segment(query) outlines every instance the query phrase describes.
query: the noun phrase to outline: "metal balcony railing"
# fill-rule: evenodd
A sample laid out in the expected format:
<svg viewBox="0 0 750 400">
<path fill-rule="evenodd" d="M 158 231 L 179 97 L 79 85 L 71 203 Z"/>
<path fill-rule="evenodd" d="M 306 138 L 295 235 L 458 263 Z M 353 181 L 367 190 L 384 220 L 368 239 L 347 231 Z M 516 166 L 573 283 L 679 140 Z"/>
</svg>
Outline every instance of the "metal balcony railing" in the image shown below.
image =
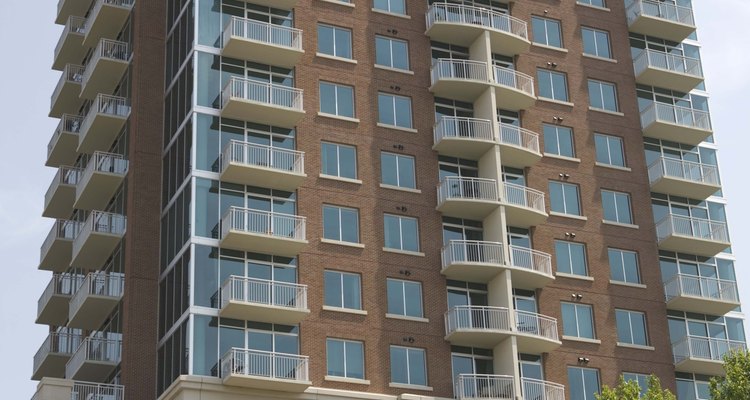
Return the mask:
<svg viewBox="0 0 750 400">
<path fill-rule="evenodd" d="M 565 400 L 565 392 L 564 385 L 531 378 L 521 378 L 521 383 L 523 395 L 523 398 L 527 400 Z"/>
<path fill-rule="evenodd" d="M 460 374 L 456 379 L 454 391 L 455 397 L 460 400 L 488 399 L 497 400 L 508 400 L 515 399 L 515 379 L 513 376 L 480 374 Z"/>
<path fill-rule="evenodd" d="M 54 106 L 55 101 L 57 100 L 64 86 L 68 83 L 81 84 L 83 80 L 84 74 L 84 67 L 80 65 L 71 64 L 67 64 L 64 68 L 61 76 L 54 90 L 50 100 L 51 106 Z"/>
<path fill-rule="evenodd" d="M 499 201 L 497 182 L 491 179 L 449 176 L 442 179 L 438 187 L 438 205 L 448 200 L 468 200 L 493 201 Z"/>
<path fill-rule="evenodd" d="M 510 265 L 515 267 L 542 273 L 546 275 L 552 275 L 551 259 L 551 255 L 546 253 L 528 248 L 512 245 L 509 246 L 510 260 Z"/>
<path fill-rule="evenodd" d="M 536 133 L 524 128 L 509 124 L 499 123 L 500 139 L 500 143 L 506 145 L 518 147 L 534 153 L 540 154 L 539 139 L 539 135 Z"/>
<path fill-rule="evenodd" d="M 632 24 L 641 15 L 658 18 L 693 26 L 695 25 L 694 17 L 692 8 L 667 2 L 655 0 L 634 0 L 626 11 L 628 22 Z"/>
<path fill-rule="evenodd" d="M 237 207 L 230 207 L 222 220 L 222 232 L 224 238 L 231 231 L 236 231 L 297 240 L 305 240 L 306 234 L 306 217 L 271 212 Z"/>
<path fill-rule="evenodd" d="M 94 22 L 99 13 L 104 6 L 117 7 L 126 9 L 131 10 L 136 0 L 96 0 L 94 5 L 88 14 L 89 16 L 86 22 L 85 28 L 88 32 L 91 26 Z"/>
<path fill-rule="evenodd" d="M 59 219 L 55 222 L 42 245 L 40 251 L 42 258 L 50 250 L 55 240 L 74 240 L 80 230 L 80 223 L 76 221 L 66 220 Z"/>
<path fill-rule="evenodd" d="M 302 51 L 302 30 L 245 18 L 236 17 L 232 17 L 227 23 L 225 27 L 225 44 L 228 35 L 271 45 L 289 48 L 295 50 Z"/>
<path fill-rule="evenodd" d="M 538 190 L 526 187 L 521 185 L 503 182 L 501 184 L 501 201 L 506 204 L 518 206 L 532 209 L 538 212 L 545 213 L 545 206 L 544 193 Z"/>
<path fill-rule="evenodd" d="M 80 133 L 80 129 L 83 121 L 83 117 L 77 115 L 63 114 L 58 125 L 55 130 L 49 142 L 47 147 L 48 157 L 49 157 L 63 132 L 76 134 Z"/>
<path fill-rule="evenodd" d="M 234 163 L 251 166 L 270 168 L 275 170 L 300 174 L 304 174 L 304 152 L 269 146 L 234 140 L 232 140 L 226 146 L 223 153 L 222 161 L 224 168 L 229 163 Z"/>
<path fill-rule="evenodd" d="M 719 180 L 718 169 L 716 166 L 695 162 L 669 158 L 661 157 L 650 165 L 648 168 L 649 179 L 652 184 L 662 178 L 673 178 L 685 180 L 708 185 L 719 185 Z"/>
<path fill-rule="evenodd" d="M 307 310 L 307 286 L 303 285 L 290 283 L 235 276 L 231 276 L 223 283 L 221 294 L 223 308 L 231 301 L 235 301 L 300 310 Z"/>
<path fill-rule="evenodd" d="M 54 177 L 50 186 L 45 194 L 45 205 L 49 205 L 56 191 L 61 185 L 74 186 L 79 182 L 82 171 L 80 168 L 65 166 L 60 166 Z"/>
<path fill-rule="evenodd" d="M 714 278 L 680 274 L 677 274 L 664 284 L 665 295 L 667 301 L 680 296 L 689 296 L 703 298 L 709 300 L 713 300 L 736 303 L 739 303 L 738 290 L 737 283 L 734 281 Z"/>
<path fill-rule="evenodd" d="M 502 307 L 478 306 L 457 306 L 448 310 L 445 314 L 445 327 L 447 335 L 459 330 L 499 331 L 511 331 L 509 315 L 509 309 Z"/>
<path fill-rule="evenodd" d="M 78 182 L 87 182 L 90 180 L 94 173 L 106 173 L 118 175 L 125 175 L 128 170 L 129 162 L 120 154 L 96 151 L 89 160 L 86 167 L 83 171 Z"/>
<path fill-rule="evenodd" d="M 86 23 L 86 19 L 81 17 L 75 16 L 70 16 L 67 21 L 60 37 L 54 51 L 55 59 L 59 56 L 65 41 L 67 40 L 68 35 L 73 34 L 84 35 L 86 31 L 85 28 Z"/>
<path fill-rule="evenodd" d="M 37 316 L 39 316 L 52 297 L 57 295 L 64 296 L 72 296 L 78 289 L 84 279 L 84 275 L 63 273 L 55 273 L 42 294 L 38 300 L 38 311 Z"/>
<path fill-rule="evenodd" d="M 84 230 L 88 230 L 94 233 L 110 234 L 115 235 L 123 235 L 126 230 L 126 217 L 122 215 L 108 212 L 98 211 L 92 211 L 84 223 L 79 224 L 79 231 L 77 235 L 79 237 Z"/>
<path fill-rule="evenodd" d="M 433 130 L 435 143 L 439 142 L 443 139 L 451 139 L 455 138 L 471 140 L 495 141 L 492 125 L 491 121 L 477 118 L 459 117 L 442 117 L 435 125 Z"/>
<path fill-rule="evenodd" d="M 637 76 L 648 68 L 656 68 L 673 72 L 690 75 L 697 77 L 703 77 L 702 67 L 699 59 L 675 54 L 670 54 L 665 52 L 645 49 L 634 59 L 634 69 Z"/>
<path fill-rule="evenodd" d="M 444 268 L 455 263 L 475 263 L 500 265 L 504 264 L 504 259 L 503 244 L 498 242 L 463 240 L 452 240 L 442 248 L 442 265 Z"/>
<path fill-rule="evenodd" d="M 46 358 L 51 353 L 66 354 L 71 355 L 78 349 L 82 340 L 82 336 L 79 334 L 63 333 L 52 332 L 47 337 L 36 353 L 33 360 L 33 370 L 37 371 Z"/>
<path fill-rule="evenodd" d="M 129 43 L 103 38 L 99 42 L 92 55 L 86 67 L 83 77 L 83 84 L 85 85 L 90 78 L 94 70 L 96 63 L 101 59 L 108 59 L 128 62 L 130 59 Z"/>
<path fill-rule="evenodd" d="M 435 23 L 447 23 L 477 25 L 485 28 L 503 32 L 525 39 L 528 39 L 527 26 L 527 22 L 503 13 L 485 8 L 479 7 L 446 3 L 433 3 L 428 10 L 426 17 L 426 22 L 428 31 Z"/>
<path fill-rule="evenodd" d="M 550 317 L 539 314 L 524 311 L 516 310 L 515 315 L 517 331 L 521 333 L 532 335 L 555 341 L 559 340 L 558 336 L 557 321 L 555 318 Z"/>
<path fill-rule="evenodd" d="M 124 395 L 125 388 L 121 385 L 92 383 L 75 381 L 73 385 L 71 396 L 71 400 L 124 400 L 125 396 Z"/>
<path fill-rule="evenodd" d="M 221 358 L 221 374 L 223 379 L 231 375 L 240 375 L 250 377 L 257 377 L 291 381 L 305 382 L 309 380 L 308 375 L 309 360 L 307 356 L 247 349 L 232 348 Z"/>
<path fill-rule="evenodd" d="M 271 83 L 259 82 L 248 79 L 236 77 L 232 77 L 224 87 L 222 96 L 224 106 L 232 99 L 236 99 L 292 109 L 299 111 L 303 111 L 303 91 L 299 89 Z"/>
<path fill-rule="evenodd" d="M 456 79 L 481 82 L 486 83 L 490 83 L 491 81 L 488 75 L 487 64 L 480 61 L 458 59 L 440 58 L 433 62 L 431 70 L 431 76 L 433 85 L 442 79 Z"/>
<path fill-rule="evenodd" d="M 81 131 L 86 132 L 93 122 L 97 115 L 102 114 L 121 117 L 125 118 L 129 116 L 130 110 L 128 99 L 121 97 L 102 94 L 98 94 L 92 103 L 82 123 Z"/>
<path fill-rule="evenodd" d="M 494 82 L 502 86 L 521 91 L 532 97 L 534 96 L 534 82 L 532 77 L 526 74 L 513 70 L 514 69 L 498 66 L 494 66 Z"/>
<path fill-rule="evenodd" d="M 92 296 L 107 297 L 115 299 L 119 298 L 123 295 L 125 280 L 124 275 L 120 273 L 109 273 L 100 271 L 90 273 L 85 277 L 73 296 L 70 302 L 70 306 L 71 315 L 77 312 L 88 296 Z"/>
<path fill-rule="evenodd" d="M 665 217 L 656 224 L 657 238 L 661 240 L 673 235 L 696 238 L 696 239 L 720 242 L 729 242 L 729 236 L 726 223 L 691 217 L 670 214 Z"/>
<path fill-rule="evenodd" d="M 746 343 L 742 341 L 704 337 L 692 336 L 687 336 L 673 345 L 673 352 L 675 364 L 687 359 L 698 359 L 710 361 L 723 361 L 723 357 L 728 353 L 736 351 L 742 351 L 746 350 Z"/>
<path fill-rule="evenodd" d="M 111 363 L 115 364 L 121 362 L 121 349 L 122 343 L 121 339 L 108 339 L 96 337 L 86 337 L 66 365 L 66 377 L 70 377 L 74 376 L 76 371 L 78 371 L 85 362 Z"/>
<path fill-rule="evenodd" d="M 657 122 L 675 124 L 689 128 L 710 131 L 711 127 L 710 114 L 706 111 L 694 109 L 662 103 L 653 103 L 641 112 L 641 122 L 644 129 L 653 123 Z"/>
</svg>

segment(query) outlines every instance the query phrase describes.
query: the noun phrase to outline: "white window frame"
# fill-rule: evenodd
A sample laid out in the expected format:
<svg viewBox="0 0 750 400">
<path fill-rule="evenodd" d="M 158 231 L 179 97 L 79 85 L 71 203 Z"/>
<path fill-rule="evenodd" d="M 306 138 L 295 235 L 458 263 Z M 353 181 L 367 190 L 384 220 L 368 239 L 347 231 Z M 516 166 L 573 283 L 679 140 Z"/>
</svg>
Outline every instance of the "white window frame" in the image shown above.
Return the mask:
<svg viewBox="0 0 750 400">
<path fill-rule="evenodd" d="M 592 103 L 592 98 L 589 99 L 589 106 L 596 110 L 601 110 L 607 112 L 619 112 L 619 105 L 617 88 L 615 84 L 608 82 L 595 79 L 587 79 L 587 87 L 592 83 L 597 84 L 599 89 L 598 91 L 599 99 L 602 105 L 602 108 L 594 106 Z M 613 97 L 615 108 L 613 109 L 604 108 L 605 100 L 603 88 L 605 86 L 611 87 L 613 92 Z M 589 89 L 589 96 L 593 95 Z"/>
<path fill-rule="evenodd" d="M 564 243 L 567 247 L 568 262 L 571 266 L 571 270 L 566 272 L 565 271 L 561 272 L 558 268 L 558 272 L 570 275 L 581 276 L 589 276 L 588 264 L 586 248 L 585 244 L 576 242 L 572 242 L 563 240 L 555 240 L 553 244 L 557 249 L 557 243 Z M 585 274 L 582 275 L 575 272 L 572 268 L 573 262 L 570 249 L 574 247 L 582 249 L 584 268 Z M 556 249 L 555 254 L 556 260 L 558 256 Z"/>
<path fill-rule="evenodd" d="M 552 97 L 545 97 L 541 96 L 542 91 L 541 88 L 541 79 L 538 79 L 539 90 L 538 93 L 540 98 L 555 101 L 567 103 L 570 98 L 569 88 L 568 90 L 567 74 L 562 72 L 552 71 L 547 69 L 539 68 L 537 74 L 537 78 L 539 78 L 539 71 L 550 75 L 549 81 L 552 94 Z M 565 99 L 563 100 L 557 98 L 556 93 L 554 82 L 552 78 L 553 75 L 558 75 L 563 77 L 565 97 Z"/>
<path fill-rule="evenodd" d="M 355 146 L 347 145 L 331 142 L 321 141 L 321 175 L 347 179 L 357 179 L 358 175 L 357 160 L 357 151 Z M 333 175 L 323 172 L 323 168 L 326 163 L 324 162 L 322 149 L 324 145 L 335 146 L 336 150 L 335 158 L 336 156 L 337 174 Z M 341 173 L 342 169 L 340 152 L 342 148 L 352 149 L 354 153 L 354 164 L 352 167 L 354 174 L 353 178 L 342 176 Z"/>
<path fill-rule="evenodd" d="M 385 237 L 385 233 L 386 219 L 391 218 L 398 220 L 399 230 L 399 248 L 388 247 L 384 237 L 384 247 L 395 250 L 413 252 L 420 252 L 419 227 L 419 221 L 417 218 L 385 213 L 384 216 L 384 235 Z M 403 240 L 404 236 L 411 233 L 409 232 L 404 232 L 404 228 L 403 223 L 404 220 L 411 220 L 415 222 L 416 232 L 413 233 L 416 237 L 417 249 L 405 249 Z"/>
<path fill-rule="evenodd" d="M 373 7 L 372 5 L 373 10 L 376 10 L 394 14 L 401 15 L 407 15 L 408 12 L 407 7 L 407 1 L 405 0 L 395 0 L 401 2 L 403 5 L 404 12 L 403 14 L 392 10 L 392 4 L 391 4 L 394 0 L 386 0 L 388 5 L 388 9 L 384 9 L 375 7 L 375 0 L 373 0 Z"/>
<path fill-rule="evenodd" d="M 620 343 L 637 346 L 649 346 L 650 340 L 649 340 L 647 319 L 645 313 L 638 311 L 622 309 L 615 309 L 616 323 L 616 327 L 619 320 L 618 316 L 625 314 L 627 315 L 627 322 L 629 327 L 631 340 L 630 342 L 624 341 L 623 338 L 619 337 L 619 331 L 618 334 L 618 343 Z M 644 331 L 643 332 L 643 336 L 645 339 L 645 343 L 634 343 L 633 324 L 632 323 L 633 319 L 633 315 L 638 315 L 642 319 Z"/>
<path fill-rule="evenodd" d="M 595 146 L 596 144 L 596 138 L 603 138 L 606 142 L 607 158 L 609 159 L 606 161 L 601 161 L 597 159 L 596 162 L 603 164 L 619 167 L 626 168 L 627 164 L 625 157 L 624 146 L 624 142 L 622 138 L 617 136 L 604 134 L 600 133 L 595 133 Z M 612 162 L 612 150 L 611 143 L 616 142 L 619 146 L 620 155 L 622 159 L 622 165 L 619 165 Z"/>
<path fill-rule="evenodd" d="M 324 305 L 331 307 L 344 309 L 357 310 L 362 310 L 362 297 L 361 274 L 349 272 L 340 271 L 336 270 L 324 270 Z M 338 275 L 338 287 L 341 293 L 340 305 L 335 305 L 325 304 L 325 291 L 327 288 L 325 285 L 325 274 L 328 273 L 334 274 Z M 345 301 L 345 297 L 344 284 L 343 279 L 345 275 L 351 276 L 355 276 L 357 279 L 358 289 L 357 294 L 358 298 L 359 308 L 348 307 Z"/>
<path fill-rule="evenodd" d="M 423 292 L 422 283 L 417 281 L 405 280 L 393 278 L 387 278 L 386 283 L 391 282 L 398 282 L 400 285 L 401 296 L 403 300 L 403 304 L 402 304 L 404 312 L 403 314 L 396 314 L 388 313 L 392 315 L 397 315 L 410 318 L 424 318 L 424 307 Z M 412 288 L 412 285 L 419 288 L 420 315 L 410 315 L 406 314 L 407 306 L 406 300 L 407 298 L 406 293 L 406 289 L 408 283 Z M 386 300 L 388 300 L 388 296 L 386 293 Z M 389 287 L 386 285 L 386 289 Z"/>
<path fill-rule="evenodd" d="M 582 34 L 582 47 L 583 45 L 583 39 L 584 31 L 588 31 L 592 32 L 593 36 L 594 46 L 595 50 L 595 54 L 587 53 L 585 51 L 585 47 L 583 47 L 583 54 L 606 59 L 612 59 L 612 51 L 610 42 L 610 36 L 608 31 L 603 30 L 585 26 L 581 26 Z M 607 39 L 607 43 L 601 46 L 597 39 L 597 33 L 603 33 Z M 605 45 L 608 55 L 602 55 L 600 51 Z"/>
<path fill-rule="evenodd" d="M 571 370 L 581 371 L 580 372 L 579 378 L 581 382 L 581 385 L 584 389 L 583 398 L 576 397 L 575 400 L 595 400 L 594 393 L 591 389 L 594 388 L 587 388 L 585 384 L 586 380 L 584 378 L 584 371 L 594 371 L 596 374 L 598 390 L 597 393 L 601 392 L 601 379 L 599 370 L 594 368 L 587 368 L 575 366 L 568 366 L 568 374 L 570 379 Z M 573 394 L 571 391 L 571 397 Z"/>
<path fill-rule="evenodd" d="M 412 100 L 410 97 L 397 95 L 385 92 L 378 92 L 378 106 L 380 108 L 381 98 L 389 98 L 390 110 L 393 121 L 393 124 L 388 123 L 378 120 L 378 124 L 382 125 L 408 129 L 413 129 L 413 113 Z M 405 100 L 409 107 L 409 117 L 408 124 L 404 125 L 399 124 L 400 121 L 397 120 L 397 99 Z M 378 117 L 380 117 L 381 110 L 378 107 Z"/>
<path fill-rule="evenodd" d="M 361 238 L 359 226 L 359 210 L 356 208 L 347 207 L 329 204 L 323 204 L 323 210 L 327 208 L 336 209 L 338 213 L 338 222 L 339 220 L 338 229 L 338 239 L 326 238 L 323 234 L 323 238 L 329 240 L 347 243 L 360 243 Z M 354 211 L 356 215 L 356 220 L 357 242 L 352 242 L 343 239 L 342 218 L 341 210 L 347 210 Z M 323 233 L 325 233 L 325 221 L 323 221 Z M 325 214 L 323 211 L 323 216 Z"/>
<path fill-rule="evenodd" d="M 393 349 L 404 349 L 406 352 L 406 364 L 403 369 L 406 371 L 406 382 L 392 382 L 390 383 L 405 385 L 423 386 L 427 386 L 429 381 L 428 376 L 427 361 L 426 350 L 421 348 L 408 347 L 404 346 L 391 345 L 389 349 L 389 357 L 391 360 L 390 369 L 391 367 L 391 380 L 393 376 L 392 374 L 393 368 L 393 359 L 391 355 Z M 425 382 L 421 383 L 413 383 L 411 379 L 410 360 L 410 354 L 413 352 L 421 353 L 422 362 L 425 373 Z"/>
<path fill-rule="evenodd" d="M 409 49 L 409 45 L 408 41 L 404 40 L 381 35 L 375 35 L 376 45 L 377 50 L 377 40 L 384 40 L 388 42 L 389 50 L 389 57 L 390 65 L 377 64 L 377 53 L 376 56 L 376 65 L 399 70 L 408 71 L 410 70 Z M 406 69 L 401 68 L 394 66 L 394 58 L 393 42 L 400 42 L 404 44 L 406 49 L 406 54 L 404 55 L 406 60 Z"/>
<path fill-rule="evenodd" d="M 322 51 L 319 45 L 318 47 L 317 52 L 327 56 L 348 59 L 353 59 L 353 33 L 352 29 L 346 28 L 324 23 L 317 23 L 318 33 L 318 43 L 320 43 L 320 28 L 323 27 L 327 28 L 332 29 L 333 33 L 333 54 L 327 53 Z M 338 55 L 337 40 L 337 36 L 338 32 L 347 33 L 349 38 L 348 47 L 349 57 L 342 55 Z"/>
<path fill-rule="evenodd" d="M 574 303 L 566 302 L 561 302 L 561 318 L 564 315 L 562 311 L 563 306 L 566 305 L 572 306 L 574 310 L 574 314 L 576 322 L 575 330 L 577 335 L 567 335 L 565 336 L 579 338 L 591 340 L 596 340 L 597 335 L 595 323 L 594 318 L 594 313 L 593 306 L 589 304 Z M 578 310 L 580 308 L 585 308 L 589 310 L 590 321 L 592 329 L 592 337 L 581 336 L 581 332 Z M 565 328 L 563 325 L 563 332 L 565 332 Z"/>
<path fill-rule="evenodd" d="M 394 153 L 389 152 L 381 151 L 381 184 L 389 186 L 393 186 L 401 188 L 416 189 L 416 159 L 412 156 Z M 395 167 L 396 173 L 396 184 L 394 185 L 384 182 L 383 179 L 382 169 L 384 161 L 384 155 L 392 156 L 395 157 L 395 161 L 396 163 Z M 414 186 L 403 185 L 400 179 L 401 165 L 401 159 L 412 159 L 412 165 L 411 172 L 414 184 Z"/>
<path fill-rule="evenodd" d="M 625 279 L 624 281 L 615 280 L 611 274 L 611 278 L 613 281 L 634 284 L 641 284 L 640 266 L 637 252 L 615 248 L 608 248 L 608 259 L 611 259 L 611 253 L 618 253 L 620 259 L 622 271 L 621 272 Z M 628 279 L 628 275 L 625 268 L 625 254 L 632 254 L 635 260 L 636 274 L 637 281 L 633 282 Z M 615 267 L 610 264 L 610 272 Z"/>
<path fill-rule="evenodd" d="M 549 185 L 559 185 L 563 188 L 562 192 L 563 198 L 563 211 L 553 211 L 556 212 L 560 212 L 567 215 L 581 216 L 583 211 L 581 206 L 580 197 L 580 189 L 578 185 L 564 182 L 554 181 L 550 181 Z M 564 187 L 575 187 L 576 196 L 575 201 L 578 206 L 579 214 L 568 213 L 568 201 Z M 552 199 L 550 197 L 550 208 L 552 204 Z"/>
<path fill-rule="evenodd" d="M 603 217 L 604 221 L 617 223 L 621 224 L 632 225 L 633 221 L 632 202 L 629 194 L 627 193 L 604 189 L 601 190 L 602 199 L 602 203 Z M 615 220 L 610 220 L 606 219 L 604 205 L 605 204 L 604 199 L 605 193 L 613 195 L 614 204 Z M 624 221 L 622 220 L 624 216 L 621 216 L 619 212 L 619 202 L 624 198 L 627 202 L 628 217 L 629 221 Z"/>
<path fill-rule="evenodd" d="M 332 338 L 328 337 L 326 340 L 326 376 L 333 376 L 342 378 L 355 379 L 365 379 L 366 375 L 365 366 L 365 355 L 364 342 L 355 340 L 342 339 L 336 338 Z M 329 342 L 339 342 L 343 343 L 343 357 L 344 375 L 330 375 L 329 372 L 328 362 L 329 360 L 328 348 Z M 359 344 L 362 352 L 361 357 L 362 363 L 361 368 L 363 372 L 361 377 L 352 377 L 348 376 L 347 359 L 348 361 L 347 353 L 348 343 Z"/>
<path fill-rule="evenodd" d="M 334 97 L 335 113 L 333 114 L 327 113 L 322 110 L 322 97 L 319 101 L 319 112 L 325 115 L 332 115 L 345 118 L 356 118 L 356 105 L 355 100 L 356 96 L 355 89 L 353 86 L 325 81 L 319 81 L 319 95 L 323 91 L 321 89 L 322 85 L 331 85 L 334 89 Z M 339 88 L 346 88 L 351 89 L 352 111 L 352 115 L 350 116 L 340 114 L 339 109 Z"/>
<path fill-rule="evenodd" d="M 546 154 L 552 154 L 557 156 L 573 158 L 576 156 L 575 145 L 575 138 L 573 130 L 571 127 L 557 125 L 547 124 L 543 124 L 542 130 L 542 134 L 545 144 L 544 149 Z M 547 143 L 547 139 L 546 135 L 544 131 L 546 127 L 555 128 L 555 141 L 557 152 L 553 153 L 546 152 Z M 565 154 L 561 154 L 560 138 L 560 134 L 561 130 L 570 134 L 571 150 L 572 154 L 569 155 Z"/>
<path fill-rule="evenodd" d="M 561 23 L 559 20 L 544 17 L 536 16 L 535 15 L 531 17 L 532 29 L 533 32 L 533 25 L 535 20 L 544 22 L 544 41 L 540 41 L 541 38 L 533 37 L 533 43 L 540 44 L 546 46 L 558 48 L 564 48 Z M 555 44 L 550 44 L 549 34 L 550 30 L 549 28 L 550 24 L 556 25 L 559 38 L 560 38 L 560 42 L 559 46 Z"/>
</svg>

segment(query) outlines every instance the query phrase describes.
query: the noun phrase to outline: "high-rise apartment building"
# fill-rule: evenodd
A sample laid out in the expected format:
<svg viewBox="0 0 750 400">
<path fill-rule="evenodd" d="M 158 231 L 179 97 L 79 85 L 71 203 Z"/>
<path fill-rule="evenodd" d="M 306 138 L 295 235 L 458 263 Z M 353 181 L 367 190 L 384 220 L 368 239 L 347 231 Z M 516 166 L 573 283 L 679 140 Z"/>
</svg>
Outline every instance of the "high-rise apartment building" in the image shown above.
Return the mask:
<svg viewBox="0 0 750 400">
<path fill-rule="evenodd" d="M 58 170 L 45 198 L 44 216 L 57 220 L 42 248 L 39 268 L 54 273 L 39 302 L 37 323 L 50 325 L 50 334 L 34 357 L 33 380 L 41 380 L 33 400 L 351 399 L 390 400 L 470 399 L 585 400 L 623 375 L 642 384 L 652 372 L 682 400 L 706 399 L 709 376 L 721 374 L 723 354 L 746 346 L 711 124 L 690 0 L 460 0 L 59 0 L 56 23 L 64 25 L 52 66 L 63 73 L 52 96 L 50 116 L 61 120 L 49 143 L 47 165 Z"/>
</svg>

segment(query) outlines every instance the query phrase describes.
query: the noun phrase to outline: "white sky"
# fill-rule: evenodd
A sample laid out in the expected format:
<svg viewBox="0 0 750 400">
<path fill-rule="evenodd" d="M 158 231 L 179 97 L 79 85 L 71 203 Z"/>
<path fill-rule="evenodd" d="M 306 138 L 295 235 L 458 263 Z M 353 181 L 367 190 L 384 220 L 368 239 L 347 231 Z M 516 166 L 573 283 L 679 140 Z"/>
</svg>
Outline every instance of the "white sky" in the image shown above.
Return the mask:
<svg viewBox="0 0 750 400">
<path fill-rule="evenodd" d="M 62 28 L 53 24 L 58 0 L 0 0 L 0 64 L 0 122 L 0 176 L 4 183 L 0 193 L 0 310 L 0 397 L 11 399 L 30 399 L 37 384 L 29 380 L 34 354 L 46 336 L 46 327 L 34 324 L 38 298 L 50 279 L 50 273 L 38 271 L 39 249 L 53 221 L 41 217 L 44 195 L 55 171 L 44 166 L 46 146 L 58 121 L 47 117 L 50 96 L 59 78 L 59 73 L 50 69 L 53 51 Z M 728 213 L 735 254 L 739 260 L 736 265 L 743 304 L 750 310 L 750 250 L 745 246 L 750 245 L 750 207 L 740 207 L 745 196 L 750 196 L 750 180 L 744 175 L 743 158 L 748 162 L 750 147 L 750 131 L 745 117 L 750 115 L 750 54 L 745 47 L 750 43 L 745 29 L 750 13 L 750 3 L 746 0 L 693 0 L 701 44 L 713 124 L 720 149 L 719 155 L 725 196 L 729 199 Z"/>
</svg>

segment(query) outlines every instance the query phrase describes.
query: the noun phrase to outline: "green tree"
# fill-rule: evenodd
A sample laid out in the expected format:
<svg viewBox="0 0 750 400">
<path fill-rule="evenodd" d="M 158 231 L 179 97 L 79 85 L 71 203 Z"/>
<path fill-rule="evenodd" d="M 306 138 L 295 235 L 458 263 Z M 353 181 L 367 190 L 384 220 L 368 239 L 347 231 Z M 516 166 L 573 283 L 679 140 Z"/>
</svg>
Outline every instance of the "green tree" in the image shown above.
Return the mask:
<svg viewBox="0 0 750 400">
<path fill-rule="evenodd" d="M 626 382 L 621 374 L 618 384 L 615 388 L 611 388 L 605 385 L 601 394 L 596 394 L 595 397 L 598 400 L 676 400 L 676 397 L 667 389 L 662 389 L 659 378 L 652 374 L 648 380 L 648 387 L 646 393 L 641 394 L 641 389 L 637 382 L 633 380 Z"/>
<path fill-rule="evenodd" d="M 711 397 L 714 400 L 725 400 L 750 399 L 750 352 L 746 351 L 740 351 L 730 352 L 724 356 L 724 365 L 725 377 L 720 377 L 712 378 L 710 383 Z"/>
</svg>

